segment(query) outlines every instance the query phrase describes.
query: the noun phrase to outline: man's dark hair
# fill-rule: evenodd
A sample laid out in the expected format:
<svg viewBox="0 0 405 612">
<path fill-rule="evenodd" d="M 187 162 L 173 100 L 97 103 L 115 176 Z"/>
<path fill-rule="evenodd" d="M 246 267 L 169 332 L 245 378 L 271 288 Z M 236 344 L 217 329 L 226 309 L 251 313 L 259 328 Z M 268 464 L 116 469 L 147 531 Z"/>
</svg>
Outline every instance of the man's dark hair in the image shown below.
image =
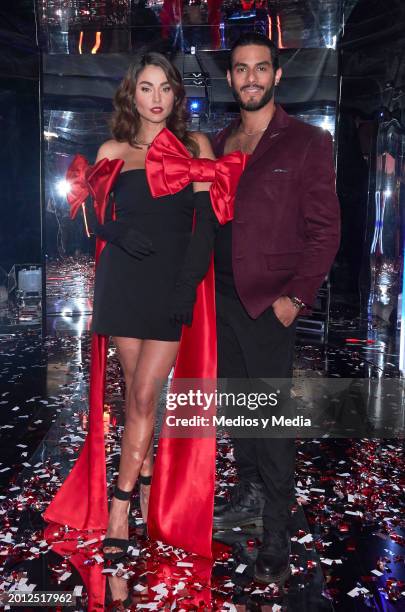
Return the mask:
<svg viewBox="0 0 405 612">
<path fill-rule="evenodd" d="M 264 35 L 260 33 L 256 32 L 248 32 L 241 35 L 233 44 L 230 50 L 229 59 L 229 70 L 233 69 L 232 68 L 232 62 L 234 50 L 238 47 L 252 45 L 258 45 L 267 47 L 270 50 L 272 65 L 275 72 L 279 67 L 279 56 L 278 49 L 274 43 Z"/>
</svg>

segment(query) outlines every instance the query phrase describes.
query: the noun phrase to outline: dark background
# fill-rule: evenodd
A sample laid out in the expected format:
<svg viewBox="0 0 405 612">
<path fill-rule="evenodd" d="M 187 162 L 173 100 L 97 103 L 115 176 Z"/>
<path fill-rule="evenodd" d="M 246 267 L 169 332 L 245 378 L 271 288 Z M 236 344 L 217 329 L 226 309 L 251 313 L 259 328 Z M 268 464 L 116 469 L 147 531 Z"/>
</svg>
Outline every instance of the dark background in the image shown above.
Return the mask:
<svg viewBox="0 0 405 612">
<path fill-rule="evenodd" d="M 192 126 L 211 133 L 221 128 L 237 111 L 225 81 L 227 48 L 242 31 L 249 29 L 263 31 L 280 45 L 284 76 L 277 94 L 279 102 L 291 113 L 335 132 L 337 168 L 337 187 L 342 209 L 342 243 L 332 276 L 332 298 L 334 304 L 345 304 L 358 313 L 370 286 L 369 253 L 371 236 L 375 222 L 370 201 L 374 182 L 376 135 L 380 121 L 395 118 L 404 127 L 404 50 L 405 4 L 399 0 L 302 1 L 282 0 L 263 2 L 221 2 L 220 27 L 210 24 L 206 4 L 181 2 L 182 27 L 172 14 L 163 14 L 171 4 L 152 10 L 146 3 L 125 1 L 95 2 L 46 0 L 39 2 L 21 0 L 17 2 L 2 2 L 0 9 L 0 126 L 1 130 L 0 167 L 1 200 L 0 211 L 0 266 L 7 272 L 14 263 L 41 263 L 41 256 L 61 257 L 90 249 L 80 239 L 81 228 L 66 224 L 68 211 L 54 184 L 64 173 L 73 153 L 80 149 L 91 157 L 108 132 L 107 123 L 113 93 L 133 55 L 147 46 L 169 53 L 182 71 L 190 100 L 199 102 L 198 117 L 194 117 Z M 56 133 L 58 138 L 43 139 L 41 157 L 41 120 L 45 131 Z M 196 55 L 190 55 L 191 45 L 198 47 Z M 44 180 L 41 186 L 41 160 Z"/>
</svg>

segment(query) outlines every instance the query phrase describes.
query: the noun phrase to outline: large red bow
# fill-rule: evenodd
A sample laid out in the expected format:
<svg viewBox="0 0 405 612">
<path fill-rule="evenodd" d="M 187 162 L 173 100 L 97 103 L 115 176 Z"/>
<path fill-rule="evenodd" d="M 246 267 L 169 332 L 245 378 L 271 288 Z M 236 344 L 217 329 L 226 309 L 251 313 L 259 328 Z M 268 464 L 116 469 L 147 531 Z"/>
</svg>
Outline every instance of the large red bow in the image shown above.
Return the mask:
<svg viewBox="0 0 405 612">
<path fill-rule="evenodd" d="M 192 182 L 211 182 L 210 195 L 213 208 L 219 222 L 223 224 L 233 219 L 234 213 L 234 201 L 239 178 L 247 163 L 248 155 L 237 151 L 224 156 L 217 160 L 202 158 L 193 158 L 186 148 L 169 129 L 164 128 L 154 140 L 147 154 L 145 164 L 146 174 L 152 196 L 157 197 L 176 193 Z"/>
<path fill-rule="evenodd" d="M 106 158 L 102 159 L 92 167 L 84 156 L 77 154 L 74 158 L 67 171 L 66 176 L 66 180 L 69 185 L 69 191 L 67 195 L 67 199 L 70 206 L 70 215 L 72 219 L 76 216 L 79 209 L 89 195 L 94 199 L 94 203 L 99 221 L 103 224 L 107 198 L 111 188 L 122 168 L 124 161 L 120 159 L 110 160 Z"/>
</svg>

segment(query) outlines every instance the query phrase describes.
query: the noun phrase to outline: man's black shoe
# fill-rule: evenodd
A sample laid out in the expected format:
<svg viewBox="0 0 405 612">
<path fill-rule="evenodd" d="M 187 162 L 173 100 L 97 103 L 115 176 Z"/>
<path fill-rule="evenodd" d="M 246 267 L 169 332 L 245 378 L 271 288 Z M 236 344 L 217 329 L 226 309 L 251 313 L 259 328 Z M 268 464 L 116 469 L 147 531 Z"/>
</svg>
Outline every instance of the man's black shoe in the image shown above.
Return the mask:
<svg viewBox="0 0 405 612">
<path fill-rule="evenodd" d="M 223 530 L 246 526 L 252 524 L 259 526 L 263 526 L 264 492 L 264 486 L 260 483 L 243 481 L 232 489 L 231 494 L 231 498 L 229 502 L 216 505 L 214 509 L 213 525 L 215 529 L 221 529 Z"/>
<path fill-rule="evenodd" d="M 290 561 L 289 561 L 291 549 L 290 537 L 287 530 L 275 531 L 268 534 L 266 531 L 263 545 L 260 547 L 254 570 L 254 579 L 259 582 L 267 584 L 274 583 L 281 585 L 289 578 L 290 574 Z"/>
</svg>

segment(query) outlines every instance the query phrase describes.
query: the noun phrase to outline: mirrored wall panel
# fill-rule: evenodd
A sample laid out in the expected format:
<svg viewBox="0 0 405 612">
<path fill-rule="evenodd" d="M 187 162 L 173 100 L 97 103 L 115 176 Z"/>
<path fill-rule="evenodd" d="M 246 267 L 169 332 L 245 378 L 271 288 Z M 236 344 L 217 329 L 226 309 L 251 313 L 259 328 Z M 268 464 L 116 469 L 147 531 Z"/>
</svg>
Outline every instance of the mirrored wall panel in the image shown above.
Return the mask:
<svg viewBox="0 0 405 612">
<path fill-rule="evenodd" d="M 229 48 L 230 44 L 244 31 L 254 29 L 278 40 L 280 48 L 313 48 L 334 47 L 341 18 L 341 3 L 333 0 L 251 0 L 100 0 L 40 0 L 40 18 L 46 52 L 54 54 L 77 54 L 120 53 L 138 49 L 142 46 L 156 43 L 187 52 L 193 48 L 208 49 Z"/>
</svg>

